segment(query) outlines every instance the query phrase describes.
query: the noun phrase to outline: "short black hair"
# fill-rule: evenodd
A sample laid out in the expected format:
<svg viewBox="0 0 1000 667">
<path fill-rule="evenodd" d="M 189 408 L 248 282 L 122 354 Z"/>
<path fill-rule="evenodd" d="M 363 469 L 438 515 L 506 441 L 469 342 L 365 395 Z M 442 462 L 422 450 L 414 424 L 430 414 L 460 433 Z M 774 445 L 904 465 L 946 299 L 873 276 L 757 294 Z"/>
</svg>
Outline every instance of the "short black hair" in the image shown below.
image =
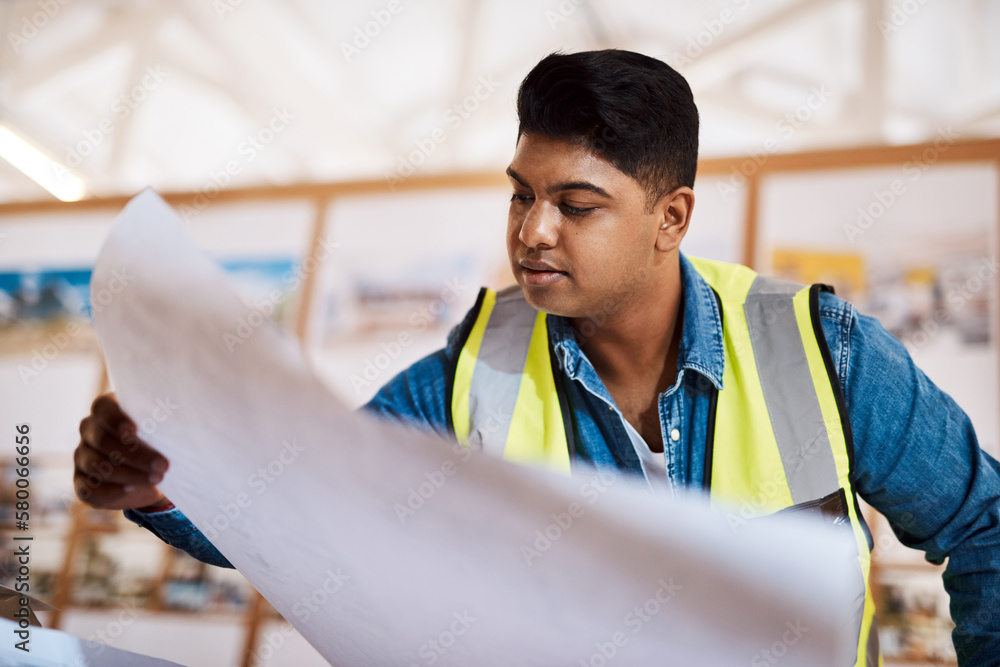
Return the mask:
<svg viewBox="0 0 1000 667">
<path fill-rule="evenodd" d="M 553 53 L 541 60 L 522 81 L 517 97 L 518 135 L 535 134 L 581 145 L 605 158 L 619 170 L 637 180 L 645 188 L 650 208 L 662 195 L 679 186 L 693 187 L 697 166 L 699 117 L 689 85 L 679 73 L 664 62 L 635 52 L 610 49 L 569 54 Z"/>
</svg>

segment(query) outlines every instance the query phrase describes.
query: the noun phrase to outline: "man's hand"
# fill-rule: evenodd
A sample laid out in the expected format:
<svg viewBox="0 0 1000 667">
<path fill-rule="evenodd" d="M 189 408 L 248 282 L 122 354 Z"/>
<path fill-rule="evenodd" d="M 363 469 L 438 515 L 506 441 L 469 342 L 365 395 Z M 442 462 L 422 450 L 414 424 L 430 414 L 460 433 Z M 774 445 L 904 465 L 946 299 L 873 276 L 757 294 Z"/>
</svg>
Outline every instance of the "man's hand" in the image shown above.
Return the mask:
<svg viewBox="0 0 1000 667">
<path fill-rule="evenodd" d="M 155 485 L 162 480 L 168 465 L 167 459 L 138 438 L 136 425 L 121 409 L 111 392 L 99 397 L 93 402 L 90 415 L 80 422 L 81 441 L 74 453 L 74 489 L 80 500 L 96 508 L 107 509 L 128 509 L 167 504 L 167 500 Z"/>
</svg>

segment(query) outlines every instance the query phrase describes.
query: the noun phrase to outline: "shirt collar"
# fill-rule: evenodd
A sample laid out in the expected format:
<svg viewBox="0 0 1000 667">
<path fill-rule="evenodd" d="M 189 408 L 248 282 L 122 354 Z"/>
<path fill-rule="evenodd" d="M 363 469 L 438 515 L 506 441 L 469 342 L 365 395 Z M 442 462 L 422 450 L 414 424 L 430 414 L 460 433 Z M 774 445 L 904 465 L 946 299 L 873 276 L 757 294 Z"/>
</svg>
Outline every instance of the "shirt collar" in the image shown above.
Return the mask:
<svg viewBox="0 0 1000 667">
<path fill-rule="evenodd" d="M 720 391 L 723 387 L 724 354 L 722 317 L 714 291 L 697 271 L 684 254 L 680 252 L 680 268 L 682 283 L 682 334 L 678 356 L 678 369 L 689 369 L 705 377 Z M 548 315 L 550 340 L 562 368 L 572 379 L 576 379 L 584 356 L 568 319 L 560 316 Z"/>
</svg>

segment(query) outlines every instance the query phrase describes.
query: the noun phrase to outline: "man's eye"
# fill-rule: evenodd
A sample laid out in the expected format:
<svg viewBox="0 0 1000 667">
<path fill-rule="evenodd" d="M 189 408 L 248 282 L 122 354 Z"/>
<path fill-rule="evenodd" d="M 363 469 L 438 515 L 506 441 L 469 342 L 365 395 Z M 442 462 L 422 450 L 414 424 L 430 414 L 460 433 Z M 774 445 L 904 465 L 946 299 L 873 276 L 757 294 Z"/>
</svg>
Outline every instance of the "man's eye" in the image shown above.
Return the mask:
<svg viewBox="0 0 1000 667">
<path fill-rule="evenodd" d="M 532 198 L 532 196 L 523 194 L 514 193 L 511 198 L 511 202 L 525 203 L 529 202 Z"/>
<path fill-rule="evenodd" d="M 581 217 L 587 215 L 595 209 L 594 207 L 588 208 L 580 208 L 571 206 L 565 203 L 561 205 L 562 210 L 568 215 L 573 216 L 577 216 Z"/>
</svg>

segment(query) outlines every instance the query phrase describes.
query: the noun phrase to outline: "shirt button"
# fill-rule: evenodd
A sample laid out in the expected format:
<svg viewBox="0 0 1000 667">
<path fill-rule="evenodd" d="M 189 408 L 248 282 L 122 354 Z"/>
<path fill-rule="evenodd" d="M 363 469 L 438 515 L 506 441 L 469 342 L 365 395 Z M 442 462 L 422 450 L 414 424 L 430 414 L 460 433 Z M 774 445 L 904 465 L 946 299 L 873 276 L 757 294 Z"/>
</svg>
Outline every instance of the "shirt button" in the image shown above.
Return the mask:
<svg viewBox="0 0 1000 667">
<path fill-rule="evenodd" d="M 670 436 L 671 440 L 675 442 L 679 440 L 680 436 L 679 430 L 675 428 L 670 432 Z"/>
</svg>

